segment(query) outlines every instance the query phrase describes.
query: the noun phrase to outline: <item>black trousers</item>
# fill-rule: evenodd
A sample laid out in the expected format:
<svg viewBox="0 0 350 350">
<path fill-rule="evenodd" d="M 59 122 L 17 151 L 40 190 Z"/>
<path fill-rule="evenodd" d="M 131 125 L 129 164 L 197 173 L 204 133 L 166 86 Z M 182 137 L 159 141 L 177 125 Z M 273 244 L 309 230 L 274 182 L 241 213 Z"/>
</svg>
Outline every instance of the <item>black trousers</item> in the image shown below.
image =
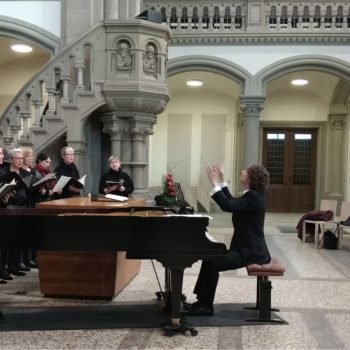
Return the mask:
<svg viewBox="0 0 350 350">
<path fill-rule="evenodd" d="M 8 264 L 8 258 L 9 250 L 6 248 L 1 248 L 0 251 L 0 271 L 1 273 L 5 272 Z"/>
<path fill-rule="evenodd" d="M 194 290 L 194 294 L 197 294 L 198 303 L 205 306 L 212 306 L 214 301 L 217 285 L 219 278 L 219 272 L 222 271 L 233 270 L 241 268 L 246 265 L 240 253 L 236 251 L 230 250 L 226 256 L 214 258 L 210 260 L 203 260 L 200 271 Z"/>
<path fill-rule="evenodd" d="M 8 271 L 14 271 L 19 270 L 22 259 L 23 252 L 21 249 L 17 248 L 11 248 L 9 249 L 8 260 Z"/>
</svg>

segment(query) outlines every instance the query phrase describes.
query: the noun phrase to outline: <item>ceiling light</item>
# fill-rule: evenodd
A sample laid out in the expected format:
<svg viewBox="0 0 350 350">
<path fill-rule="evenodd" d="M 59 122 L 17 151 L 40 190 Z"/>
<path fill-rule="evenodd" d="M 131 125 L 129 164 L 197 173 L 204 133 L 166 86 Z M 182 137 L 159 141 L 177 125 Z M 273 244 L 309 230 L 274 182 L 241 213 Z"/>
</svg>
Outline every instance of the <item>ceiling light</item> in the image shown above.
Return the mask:
<svg viewBox="0 0 350 350">
<path fill-rule="evenodd" d="M 297 86 L 304 86 L 308 84 L 309 82 L 308 80 L 304 79 L 295 79 L 293 80 L 292 80 L 291 84 Z"/>
<path fill-rule="evenodd" d="M 195 79 L 190 79 L 192 80 L 189 80 L 185 83 L 189 86 L 192 87 L 199 87 L 203 85 L 203 82 L 201 80 Z"/>
<path fill-rule="evenodd" d="M 25 53 L 31 52 L 33 50 L 32 47 L 29 46 L 24 44 L 15 44 L 11 46 L 11 49 L 16 52 Z"/>
</svg>

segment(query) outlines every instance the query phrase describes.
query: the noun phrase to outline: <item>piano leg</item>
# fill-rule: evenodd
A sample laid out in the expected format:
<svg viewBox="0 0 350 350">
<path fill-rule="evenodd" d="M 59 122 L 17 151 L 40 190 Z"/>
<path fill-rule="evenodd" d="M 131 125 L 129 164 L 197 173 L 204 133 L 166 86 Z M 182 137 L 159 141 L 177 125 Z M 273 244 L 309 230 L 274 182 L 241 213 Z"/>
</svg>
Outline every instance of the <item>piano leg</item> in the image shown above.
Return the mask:
<svg viewBox="0 0 350 350">
<path fill-rule="evenodd" d="M 189 334 L 195 337 L 198 333 L 191 324 L 187 322 L 185 318 L 181 314 L 181 310 L 182 288 L 183 282 L 184 268 L 176 268 L 174 269 L 170 269 L 169 273 L 170 275 L 170 292 L 171 312 L 171 323 L 163 327 L 166 332 L 166 336 L 173 336 L 177 333 Z"/>
</svg>

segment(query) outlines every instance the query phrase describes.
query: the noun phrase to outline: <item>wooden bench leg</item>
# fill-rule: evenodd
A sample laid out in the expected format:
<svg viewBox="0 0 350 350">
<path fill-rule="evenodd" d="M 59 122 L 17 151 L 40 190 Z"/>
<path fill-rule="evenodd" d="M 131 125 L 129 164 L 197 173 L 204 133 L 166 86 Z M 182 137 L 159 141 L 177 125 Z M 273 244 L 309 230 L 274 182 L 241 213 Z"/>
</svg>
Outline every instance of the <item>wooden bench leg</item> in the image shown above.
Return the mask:
<svg viewBox="0 0 350 350">
<path fill-rule="evenodd" d="M 272 316 L 271 311 L 273 311 L 271 308 L 271 293 L 272 287 L 271 282 L 267 276 L 259 278 L 258 283 L 259 284 L 258 303 L 259 307 L 257 308 L 259 311 L 258 318 L 254 319 L 248 319 L 245 321 L 252 322 L 258 322 L 279 323 L 283 324 L 287 322 L 281 319 L 273 319 Z"/>
</svg>

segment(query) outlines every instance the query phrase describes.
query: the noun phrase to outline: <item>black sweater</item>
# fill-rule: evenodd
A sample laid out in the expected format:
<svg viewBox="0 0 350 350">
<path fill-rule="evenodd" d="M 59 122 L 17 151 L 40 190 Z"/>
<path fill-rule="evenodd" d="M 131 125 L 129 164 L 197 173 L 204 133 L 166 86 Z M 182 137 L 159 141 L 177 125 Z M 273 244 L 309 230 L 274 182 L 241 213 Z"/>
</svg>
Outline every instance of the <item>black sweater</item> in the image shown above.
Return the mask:
<svg viewBox="0 0 350 350">
<path fill-rule="evenodd" d="M 35 197 L 33 194 L 32 188 L 27 188 L 29 189 L 16 190 L 16 192 L 14 196 L 10 196 L 7 206 L 14 206 L 25 207 L 34 206 L 35 201 Z M 10 170 L 10 166 L 8 166 L 0 169 L 0 179 L 3 178 L 7 177 L 12 171 Z M 32 175 L 31 173 L 21 168 L 19 171 L 19 174 L 22 179 L 30 175 Z M 36 177 L 32 176 L 31 183 L 32 184 L 36 181 Z"/>
<path fill-rule="evenodd" d="M 55 168 L 54 173 L 56 173 L 57 178 L 57 182 L 61 176 L 65 176 L 70 177 L 77 179 L 81 178 L 80 177 L 79 172 L 75 164 L 74 163 L 70 164 L 67 164 L 62 161 L 59 165 Z M 66 198 L 75 196 L 79 196 L 81 194 L 78 192 L 73 192 L 69 190 L 69 186 L 68 185 L 63 188 L 62 193 L 59 197 L 62 198 Z"/>
<path fill-rule="evenodd" d="M 111 192 L 109 193 L 128 197 L 134 190 L 134 186 L 133 182 L 129 176 L 129 175 L 124 172 L 120 170 L 116 171 L 109 169 L 110 170 L 101 176 L 99 187 L 99 193 L 104 194 L 105 194 L 104 190 L 107 186 L 107 181 L 113 181 L 117 182 L 121 180 L 124 180 L 123 187 L 125 187 L 125 191 L 122 192 L 117 190 Z"/>
</svg>

